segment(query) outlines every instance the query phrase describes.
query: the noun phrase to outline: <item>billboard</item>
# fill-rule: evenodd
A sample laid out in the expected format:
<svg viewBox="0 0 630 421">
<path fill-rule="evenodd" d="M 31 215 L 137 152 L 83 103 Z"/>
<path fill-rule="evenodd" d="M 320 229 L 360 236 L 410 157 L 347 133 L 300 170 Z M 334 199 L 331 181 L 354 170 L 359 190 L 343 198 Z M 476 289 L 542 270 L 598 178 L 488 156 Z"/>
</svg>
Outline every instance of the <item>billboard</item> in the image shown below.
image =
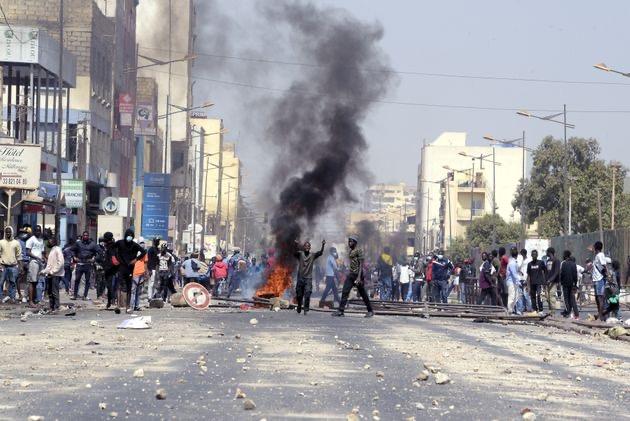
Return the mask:
<svg viewBox="0 0 630 421">
<path fill-rule="evenodd" d="M 61 189 L 65 199 L 66 208 L 73 209 L 83 208 L 85 201 L 85 181 L 81 180 L 70 179 L 62 180 Z"/>
<path fill-rule="evenodd" d="M 158 236 L 163 239 L 168 239 L 170 200 L 170 175 L 161 173 L 146 173 L 144 176 L 144 185 L 142 209 L 142 220 L 141 229 L 143 237 L 148 238 L 152 238 Z"/>
<path fill-rule="evenodd" d="M 135 134 L 138 135 L 155 136 L 156 132 L 154 108 L 152 104 L 142 103 L 138 103 L 136 109 Z"/>
<path fill-rule="evenodd" d="M 121 93 L 119 96 L 119 107 L 120 121 L 120 125 L 128 127 L 132 125 L 132 117 L 134 113 L 134 97 L 127 93 Z"/>
<path fill-rule="evenodd" d="M 37 28 L 23 27 L 18 27 L 10 28 L 4 25 L 2 28 L 2 36 L 0 50 L 0 61 L 5 62 L 30 63 L 38 63 L 39 55 L 39 31 Z"/>
<path fill-rule="evenodd" d="M 26 144 L 0 144 L 0 188 L 11 189 L 34 190 L 39 188 L 40 182 L 40 175 L 41 149 L 40 145 Z"/>
</svg>

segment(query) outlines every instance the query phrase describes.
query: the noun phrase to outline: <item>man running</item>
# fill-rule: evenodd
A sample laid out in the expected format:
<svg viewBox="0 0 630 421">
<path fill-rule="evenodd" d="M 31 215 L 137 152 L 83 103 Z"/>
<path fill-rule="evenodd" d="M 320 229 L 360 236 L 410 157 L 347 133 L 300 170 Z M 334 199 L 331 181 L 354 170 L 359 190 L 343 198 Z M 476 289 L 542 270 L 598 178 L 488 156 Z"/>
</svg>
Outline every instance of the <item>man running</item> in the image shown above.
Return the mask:
<svg viewBox="0 0 630 421">
<path fill-rule="evenodd" d="M 319 303 L 319 307 L 323 307 L 325 301 L 328 295 L 332 292 L 334 302 L 340 303 L 340 300 L 336 283 L 336 279 L 338 275 L 339 270 L 337 265 L 338 253 L 335 247 L 331 247 L 329 250 L 329 255 L 326 262 L 325 277 L 326 275 L 326 284 Z"/>
<path fill-rule="evenodd" d="M 349 273 L 344 282 L 340 304 L 338 310 L 332 314 L 332 316 L 343 317 L 345 308 L 347 303 L 350 292 L 354 286 L 356 287 L 358 292 L 365 304 L 367 311 L 365 317 L 369 318 L 374 316 L 370 301 L 364 285 L 363 266 L 364 258 L 363 251 L 357 247 L 358 241 L 356 237 L 352 236 L 348 238 L 348 248 L 350 249 L 349 260 Z"/>
</svg>

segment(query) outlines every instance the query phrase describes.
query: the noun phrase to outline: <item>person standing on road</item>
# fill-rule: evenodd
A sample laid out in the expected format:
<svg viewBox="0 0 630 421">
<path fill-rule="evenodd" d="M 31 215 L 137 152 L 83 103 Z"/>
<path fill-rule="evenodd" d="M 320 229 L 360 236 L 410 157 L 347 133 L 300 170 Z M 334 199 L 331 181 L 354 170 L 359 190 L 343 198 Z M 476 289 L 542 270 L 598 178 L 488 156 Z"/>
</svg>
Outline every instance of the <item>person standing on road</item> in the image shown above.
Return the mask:
<svg viewBox="0 0 630 421">
<path fill-rule="evenodd" d="M 490 298 L 491 305 L 496 305 L 496 294 L 492 282 L 492 277 L 495 271 L 493 264 L 492 266 L 490 255 L 486 252 L 482 252 L 481 257 L 482 262 L 479 271 L 478 283 L 480 291 L 477 304 L 480 305 L 485 304 L 487 298 Z"/>
<path fill-rule="evenodd" d="M 22 250 L 19 241 L 13 238 L 13 229 L 11 226 L 7 226 L 4 231 L 4 238 L 0 242 L 0 264 L 2 267 L 2 271 L 0 274 L 0 301 L 3 302 L 2 298 L 5 282 L 8 284 L 8 296 L 5 300 L 9 299 L 13 305 L 15 303 L 16 295 L 16 289 L 19 270 L 18 266 L 22 255 Z"/>
<path fill-rule="evenodd" d="M 335 247 L 331 247 L 329 250 L 329 254 L 327 258 L 325 271 L 326 283 L 321 297 L 319 303 L 319 307 L 323 307 L 325 301 L 331 291 L 333 295 L 333 303 L 340 303 L 340 298 L 338 292 L 336 281 L 338 274 L 338 266 L 337 261 L 338 257 L 338 253 Z"/>
<path fill-rule="evenodd" d="M 533 250 L 531 254 L 532 258 L 527 267 L 528 285 L 529 285 L 530 295 L 533 310 L 539 312 L 543 312 L 543 306 L 541 294 L 542 288 L 547 282 L 547 267 L 544 262 L 538 259 L 538 250 Z"/>
<path fill-rule="evenodd" d="M 159 236 L 152 239 L 152 245 L 147 251 L 148 260 L 147 261 L 147 268 L 149 273 L 148 286 L 148 290 L 147 293 L 150 300 L 154 294 L 155 284 L 157 276 L 158 259 L 160 240 Z"/>
<path fill-rule="evenodd" d="M 59 288 L 65 273 L 63 252 L 57 243 L 57 240 L 55 236 L 51 236 L 48 240 L 48 245 L 50 248 L 48 255 L 46 267 L 41 272 L 41 274 L 46 276 L 46 288 L 49 298 L 50 312 L 56 312 L 60 307 L 60 301 Z"/>
<path fill-rule="evenodd" d="M 131 295 L 132 279 L 133 269 L 137 259 L 144 257 L 146 251 L 139 246 L 134 240 L 134 232 L 130 229 L 126 229 L 123 239 L 119 240 L 115 243 L 115 253 L 116 258 L 119 263 L 118 268 L 118 307 L 125 306 L 126 312 L 129 312 L 129 308 Z"/>
<path fill-rule="evenodd" d="M 225 285 L 228 275 L 228 268 L 221 253 L 216 255 L 215 263 L 212 268 L 211 273 L 215 283 L 214 288 L 213 295 L 218 296 L 224 292 Z"/>
<path fill-rule="evenodd" d="M 498 251 L 499 261 L 499 267 L 497 289 L 498 293 L 500 296 L 504 306 L 506 306 L 508 310 L 508 313 L 510 313 L 510 309 L 508 305 L 508 293 L 509 295 L 508 287 L 506 282 L 507 278 L 507 268 L 511 257 L 507 255 L 505 247 L 500 247 Z"/>
<path fill-rule="evenodd" d="M 564 298 L 565 306 L 565 311 L 561 314 L 565 317 L 570 317 L 573 319 L 579 319 L 579 311 L 575 295 L 577 291 L 578 277 L 577 264 L 571 259 L 571 253 L 569 250 L 565 250 L 563 254 L 563 260 L 560 266 L 559 281 L 562 287 L 562 294 Z"/>
<path fill-rule="evenodd" d="M 363 251 L 357 247 L 358 243 L 357 237 L 351 236 L 348 240 L 348 248 L 350 249 L 349 258 L 349 274 L 345 277 L 340 304 L 338 310 L 331 315 L 333 316 L 340 317 L 344 316 L 344 312 L 350 292 L 354 286 L 356 287 L 359 294 L 363 300 L 367 310 L 365 317 L 368 318 L 373 317 L 374 313 L 366 290 L 364 284 L 364 279 L 363 268 L 364 258 Z"/>
<path fill-rule="evenodd" d="M 603 321 L 603 316 L 605 309 L 605 294 L 606 278 L 611 275 L 608 273 L 607 264 L 611 263 L 610 258 L 607 258 L 603 252 L 603 244 L 600 240 L 594 243 L 593 248 L 596 257 L 593 259 L 592 272 L 592 278 L 595 291 L 598 314 L 597 318 Z"/>
<path fill-rule="evenodd" d="M 310 309 L 310 297 L 312 292 L 313 282 L 313 268 L 315 260 L 322 256 L 327 241 L 323 240 L 320 250 L 314 253 L 311 252 L 311 243 L 307 240 L 300 249 L 296 241 L 298 248 L 294 254 L 298 261 L 297 279 L 296 288 L 297 307 L 296 310 L 299 315 L 304 308 L 304 315 L 306 315 Z"/>
<path fill-rule="evenodd" d="M 140 311 L 140 299 L 145 281 L 148 279 L 148 272 L 147 265 L 148 257 L 145 253 L 143 257 L 138 257 L 134 265 L 132 277 L 132 283 L 130 305 L 133 311 Z M 144 250 L 145 248 L 145 242 L 141 239 L 139 242 L 140 247 Z"/>
<path fill-rule="evenodd" d="M 26 247 L 27 253 L 30 259 L 29 264 L 28 276 L 27 278 L 29 286 L 29 307 L 34 307 L 41 300 L 41 296 L 43 293 L 42 288 L 38 288 L 40 283 L 40 272 L 44 264 L 44 242 L 42 236 L 42 231 L 41 226 L 38 225 L 34 231 L 34 235 L 29 238 L 26 243 Z"/>
<path fill-rule="evenodd" d="M 454 267 L 451 261 L 443 255 L 443 251 L 439 251 L 437 258 L 433 263 L 433 272 L 432 270 L 433 278 L 434 298 L 435 302 L 448 303 L 448 297 L 449 281 L 450 274 Z"/>
<path fill-rule="evenodd" d="M 519 282 L 517 285 L 516 312 L 521 314 L 524 312 L 532 312 L 532 305 L 531 298 L 529 294 L 529 289 L 527 285 L 527 266 L 530 261 L 527 255 L 528 253 L 524 247 L 517 258 L 517 262 L 519 269 Z"/>
<path fill-rule="evenodd" d="M 559 282 L 560 268 L 560 260 L 555 256 L 556 252 L 552 246 L 547 249 L 547 273 L 548 271 L 547 282 L 545 285 L 545 291 L 550 314 L 554 314 L 555 310 L 557 310 L 557 291 Z"/>
<path fill-rule="evenodd" d="M 84 231 L 80 241 L 76 242 L 73 248 L 74 257 L 76 265 L 74 289 L 72 300 L 76 300 L 78 295 L 80 283 L 82 278 L 85 277 L 85 285 L 83 297 L 83 300 L 87 300 L 89 291 L 91 278 L 96 257 L 100 251 L 96 243 L 90 239 L 88 231 Z"/>
<path fill-rule="evenodd" d="M 70 237 L 68 242 L 64 246 L 62 250 L 64 259 L 64 275 L 63 282 L 65 291 L 67 295 L 70 295 L 70 289 L 72 280 L 74 252 L 73 252 L 75 241 L 73 237 Z"/>
<path fill-rule="evenodd" d="M 518 313 L 515 306 L 517 294 L 517 287 L 520 283 L 518 262 L 517 259 L 519 254 L 517 247 L 512 247 L 510 250 L 510 256 L 506 270 L 505 285 L 508 293 L 507 300 L 507 308 L 508 314 Z"/>
<path fill-rule="evenodd" d="M 168 293 L 172 284 L 173 268 L 175 261 L 174 256 L 168 251 L 166 243 L 161 245 L 160 252 L 158 255 L 158 284 L 153 298 L 159 298 L 166 302 L 167 301 Z"/>
<path fill-rule="evenodd" d="M 399 272 L 400 294 L 400 298 L 404 301 L 408 301 L 407 298 L 410 292 L 411 280 L 413 278 L 413 274 L 410 274 L 410 270 L 409 265 L 406 259 L 401 259 Z"/>
</svg>

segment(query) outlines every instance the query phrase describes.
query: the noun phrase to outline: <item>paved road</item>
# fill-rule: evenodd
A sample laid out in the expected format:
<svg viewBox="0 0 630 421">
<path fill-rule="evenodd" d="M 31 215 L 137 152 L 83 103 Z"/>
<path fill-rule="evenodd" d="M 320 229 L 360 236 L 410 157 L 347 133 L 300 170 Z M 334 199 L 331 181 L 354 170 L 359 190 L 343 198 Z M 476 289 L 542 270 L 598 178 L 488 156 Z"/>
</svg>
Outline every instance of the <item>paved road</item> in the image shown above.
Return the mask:
<svg viewBox="0 0 630 421">
<path fill-rule="evenodd" d="M 33 316 L 25 323 L 16 318 L 0 321 L 0 419 L 23 420 L 32 415 L 44 416 L 46 420 L 105 419 L 211 419 L 215 420 L 344 419 L 354 408 L 362 419 L 372 419 L 375 409 L 382 420 L 415 419 L 521 419 L 520 410 L 530 408 L 540 419 L 611 418 L 626 418 L 630 395 L 630 345 L 601 337 L 582 336 L 553 329 L 516 325 L 484 324 L 448 319 L 424 319 L 380 316 L 367 320 L 355 315 L 336 320 L 324 313 L 312 313 L 305 317 L 291 312 L 217 310 L 200 312 L 189 309 L 169 309 L 144 311 L 153 318 L 152 330 L 116 330 L 116 326 L 125 316 L 93 309 L 80 312 L 74 319 L 61 316 Z M 436 385 L 434 373 L 427 381 L 415 380 L 426 364 L 438 368 L 452 380 L 450 384 Z M 234 399 L 237 387 L 256 403 L 255 410 L 243 410 L 243 399 Z M 156 400 L 155 391 L 161 387 L 167 392 L 166 400 Z M 142 378 L 132 377 L 137 367 L 145 370 Z M 197 362 L 202 355 L 208 371 L 205 373 Z M 249 324 L 252 318 L 259 320 L 257 325 Z"/>
</svg>

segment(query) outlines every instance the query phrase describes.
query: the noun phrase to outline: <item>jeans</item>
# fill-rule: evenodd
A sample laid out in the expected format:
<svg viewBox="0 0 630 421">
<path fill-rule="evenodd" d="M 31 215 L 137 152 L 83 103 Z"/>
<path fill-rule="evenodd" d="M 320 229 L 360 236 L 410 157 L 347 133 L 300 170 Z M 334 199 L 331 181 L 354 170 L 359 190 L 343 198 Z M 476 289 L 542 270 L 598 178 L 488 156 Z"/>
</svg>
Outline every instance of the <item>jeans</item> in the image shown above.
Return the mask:
<svg viewBox="0 0 630 421">
<path fill-rule="evenodd" d="M 77 264 L 75 271 L 74 297 L 77 298 L 80 284 L 81 280 L 84 275 L 85 279 L 85 285 L 83 297 L 87 299 L 90 285 L 90 281 L 92 269 L 92 264 Z"/>
<path fill-rule="evenodd" d="M 340 299 L 337 287 L 334 276 L 326 276 L 326 284 L 319 303 L 323 303 L 332 291 L 334 302 L 340 303 Z"/>
<path fill-rule="evenodd" d="M 144 279 L 144 276 L 140 275 L 141 276 L 134 276 L 132 282 L 131 295 L 131 299 L 130 297 L 131 302 L 130 307 L 137 310 L 140 306 L 140 296 L 141 296 Z"/>
<path fill-rule="evenodd" d="M 309 311 L 310 307 L 310 298 L 312 291 L 313 282 L 312 278 L 308 278 L 298 277 L 296 285 L 296 294 L 298 309 L 299 311 L 303 307 L 305 312 Z"/>
<path fill-rule="evenodd" d="M 460 303 L 465 304 L 467 301 L 468 284 L 461 282 L 461 279 L 460 282 L 459 286 L 460 292 Z"/>
<path fill-rule="evenodd" d="M 105 272 L 105 280 L 107 292 L 107 308 L 114 304 L 116 297 L 117 275 L 115 272 Z"/>
<path fill-rule="evenodd" d="M 543 311 L 543 304 L 541 294 L 542 296 L 542 285 L 531 285 L 530 291 L 530 295 L 532 303 L 532 307 L 534 311 L 541 312 Z"/>
<path fill-rule="evenodd" d="M 67 293 L 70 289 L 70 288 L 73 272 L 73 271 L 71 267 L 72 266 L 66 265 L 64 267 L 64 274 L 63 281 L 64 287 Z"/>
<path fill-rule="evenodd" d="M 379 279 L 380 289 L 380 299 L 386 301 L 392 300 L 392 276 L 384 276 Z M 345 288 L 345 281 L 344 286 Z"/>
<path fill-rule="evenodd" d="M 154 296 L 155 283 L 157 276 L 157 269 L 156 271 L 155 269 L 150 271 L 150 276 L 148 282 L 148 296 L 150 299 Z"/>
<path fill-rule="evenodd" d="M 517 293 L 516 295 L 516 287 L 512 281 L 506 281 L 505 286 L 506 284 L 508 296 L 507 301 L 507 308 L 508 314 L 512 313 L 516 311 L 515 306 Z"/>
<path fill-rule="evenodd" d="M 230 281 L 227 296 L 228 299 L 240 286 L 240 282 L 241 274 L 240 272 L 235 272 L 232 276 Z"/>
<path fill-rule="evenodd" d="M 362 282 L 355 285 L 355 281 L 358 279 L 358 274 L 354 273 L 350 273 L 345 279 L 342 291 L 341 299 L 339 307 L 339 312 L 343 313 L 347 303 L 349 295 L 353 287 L 356 287 L 358 292 L 362 299 L 366 307 L 368 312 L 372 312 L 372 308 L 369 299 L 369 297 Z"/>
<path fill-rule="evenodd" d="M 59 290 L 60 284 L 63 278 L 59 276 L 47 276 L 46 279 L 46 287 L 49 298 L 50 311 L 58 310 L 60 307 L 60 297 Z"/>
<path fill-rule="evenodd" d="M 562 285 L 562 292 L 565 304 L 567 314 L 570 315 L 571 313 L 577 317 L 579 317 L 579 311 L 573 286 L 568 286 Z"/>
<path fill-rule="evenodd" d="M 0 277 L 0 298 L 2 298 L 3 292 L 4 283 L 7 282 L 8 284 L 8 288 L 9 296 L 11 300 L 15 300 L 16 290 L 16 285 L 18 274 L 18 270 L 17 266 L 4 266 L 3 269 L 4 269 Z"/>
<path fill-rule="evenodd" d="M 422 295 L 425 282 L 424 280 L 417 280 L 412 283 L 410 290 L 410 293 L 408 293 L 408 298 L 410 294 L 410 300 L 414 302 L 418 302 L 422 301 L 422 299 L 423 295 Z"/>
<path fill-rule="evenodd" d="M 400 283 L 400 297 L 401 297 L 403 301 L 407 301 L 407 297 L 410 291 L 411 291 L 410 284 L 411 286 L 411 281 L 407 283 Z"/>
<path fill-rule="evenodd" d="M 448 303 L 449 285 L 447 280 L 433 280 L 434 288 L 434 298 L 435 302 Z"/>
<path fill-rule="evenodd" d="M 523 313 L 524 311 L 531 312 L 532 310 L 532 303 L 531 298 L 529 294 L 525 289 L 525 281 L 521 281 L 516 288 L 516 297 L 517 295 L 515 307 L 517 313 Z"/>
</svg>

